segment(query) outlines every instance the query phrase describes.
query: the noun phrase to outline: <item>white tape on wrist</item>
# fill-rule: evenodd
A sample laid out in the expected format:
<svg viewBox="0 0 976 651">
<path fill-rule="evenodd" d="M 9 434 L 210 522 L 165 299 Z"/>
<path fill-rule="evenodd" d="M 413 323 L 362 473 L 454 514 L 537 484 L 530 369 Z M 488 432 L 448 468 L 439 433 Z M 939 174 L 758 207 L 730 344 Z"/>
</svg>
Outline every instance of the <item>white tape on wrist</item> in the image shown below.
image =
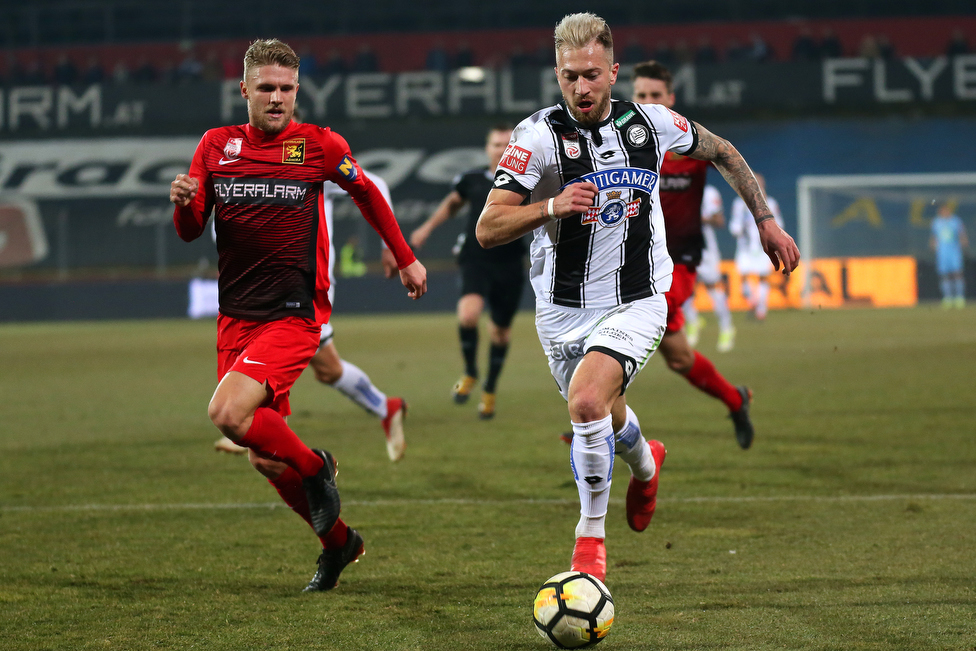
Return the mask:
<svg viewBox="0 0 976 651">
<path fill-rule="evenodd" d="M 547 205 L 547 216 L 551 219 L 555 217 L 554 208 L 554 197 L 548 200 Z"/>
</svg>

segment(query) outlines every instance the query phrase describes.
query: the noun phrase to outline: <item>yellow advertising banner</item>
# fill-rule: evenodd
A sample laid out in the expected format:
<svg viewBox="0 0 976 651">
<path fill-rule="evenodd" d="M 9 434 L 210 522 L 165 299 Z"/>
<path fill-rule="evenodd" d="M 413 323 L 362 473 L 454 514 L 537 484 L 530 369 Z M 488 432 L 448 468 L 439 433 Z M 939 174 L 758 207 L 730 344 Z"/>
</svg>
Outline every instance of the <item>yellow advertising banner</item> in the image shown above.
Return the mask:
<svg viewBox="0 0 976 651">
<path fill-rule="evenodd" d="M 815 259 L 812 263 L 809 300 L 805 302 L 803 294 L 804 262 L 789 278 L 776 271 L 768 277 L 770 284 L 769 309 L 798 308 L 807 305 L 823 308 L 838 308 L 848 306 L 903 307 L 915 306 L 918 299 L 916 265 L 915 258 L 908 256 L 892 257 L 834 258 Z M 745 283 L 755 284 L 759 280 L 754 277 L 744 278 L 738 273 L 734 261 L 726 260 L 721 262 L 721 270 L 729 299 L 729 307 L 734 310 L 748 310 L 752 308 L 742 292 Z M 695 306 L 702 311 L 711 310 L 711 301 L 704 288 L 699 283 L 695 296 Z"/>
</svg>

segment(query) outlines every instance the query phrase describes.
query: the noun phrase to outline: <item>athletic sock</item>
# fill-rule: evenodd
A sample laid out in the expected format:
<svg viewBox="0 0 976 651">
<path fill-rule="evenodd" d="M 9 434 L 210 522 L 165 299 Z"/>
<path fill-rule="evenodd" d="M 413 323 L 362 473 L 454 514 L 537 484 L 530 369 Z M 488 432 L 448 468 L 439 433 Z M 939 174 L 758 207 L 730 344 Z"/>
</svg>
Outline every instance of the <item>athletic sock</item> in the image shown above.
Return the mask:
<svg viewBox="0 0 976 651">
<path fill-rule="evenodd" d="M 756 302 L 756 307 L 755 311 L 757 318 L 761 319 L 766 316 L 768 308 L 768 301 L 770 290 L 770 286 L 767 280 L 761 280 L 758 284 Z"/>
<path fill-rule="evenodd" d="M 600 420 L 586 423 L 572 423 L 574 435 L 571 450 L 571 463 L 580 499 L 580 519 L 576 529 L 576 537 L 588 537 L 605 538 L 605 521 L 612 479 L 614 438 L 611 415 Z"/>
<path fill-rule="evenodd" d="M 465 365 L 465 374 L 472 377 L 478 377 L 477 365 L 478 327 L 470 328 L 459 326 L 459 336 L 463 358 Z"/>
<path fill-rule="evenodd" d="M 342 374 L 331 386 L 363 408 L 381 419 L 387 417 L 387 396 L 373 384 L 367 374 L 355 365 L 344 360 L 340 360 L 342 368 Z"/>
<path fill-rule="evenodd" d="M 276 478 L 268 480 L 276 490 L 281 498 L 292 510 L 306 521 L 311 528 L 312 524 L 306 495 L 301 478 L 293 468 L 286 468 L 284 472 Z M 341 548 L 346 542 L 348 527 L 340 518 L 326 536 L 318 538 L 325 549 Z"/>
<path fill-rule="evenodd" d="M 732 320 L 731 313 L 729 309 L 726 294 L 721 288 L 714 287 L 707 290 L 712 302 L 714 311 L 718 319 L 720 331 L 729 331 L 732 327 Z"/>
<path fill-rule="evenodd" d="M 954 295 L 956 299 L 965 299 L 965 281 L 963 277 L 958 277 L 954 279 Z"/>
<path fill-rule="evenodd" d="M 691 368 L 685 376 L 689 383 L 706 393 L 723 401 L 730 411 L 738 411 L 742 405 L 742 398 L 737 389 L 726 380 L 716 369 L 711 361 L 697 351 L 694 351 L 695 360 Z"/>
<path fill-rule="evenodd" d="M 497 381 L 503 367 L 509 347 L 508 344 L 493 344 L 490 345 L 489 354 L 489 370 L 485 382 L 483 386 L 483 390 L 488 393 L 494 393 Z"/>
<path fill-rule="evenodd" d="M 321 468 L 324 462 L 319 456 L 312 452 L 288 426 L 282 416 L 272 409 L 263 406 L 255 411 L 249 431 L 237 443 L 242 446 L 252 449 L 264 457 L 284 462 L 290 467 L 295 469 L 301 477 L 314 476 Z"/>
<path fill-rule="evenodd" d="M 655 463 L 646 440 L 643 436 L 640 428 L 640 424 L 629 404 L 626 408 L 627 420 L 621 429 L 615 433 L 615 453 L 628 464 L 634 477 L 641 481 L 648 481 L 653 478 L 655 471 Z"/>
<path fill-rule="evenodd" d="M 953 283 L 951 278 L 945 276 L 940 280 L 940 285 L 943 299 L 951 299 L 953 296 Z"/>
<path fill-rule="evenodd" d="M 682 310 L 685 317 L 686 323 L 695 324 L 699 316 L 698 311 L 694 303 L 694 294 L 684 302 L 682 306 Z"/>
</svg>

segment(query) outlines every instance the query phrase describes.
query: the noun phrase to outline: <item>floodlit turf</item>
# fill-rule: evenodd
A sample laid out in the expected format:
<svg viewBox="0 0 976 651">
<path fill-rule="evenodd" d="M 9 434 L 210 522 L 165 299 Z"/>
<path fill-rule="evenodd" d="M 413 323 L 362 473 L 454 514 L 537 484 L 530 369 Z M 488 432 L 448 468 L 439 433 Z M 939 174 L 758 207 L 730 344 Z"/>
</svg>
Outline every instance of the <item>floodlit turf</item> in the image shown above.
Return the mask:
<svg viewBox="0 0 976 651">
<path fill-rule="evenodd" d="M 396 466 L 388 462 L 379 423 L 307 373 L 294 389 L 292 425 L 308 443 L 332 450 L 339 460 L 344 519 L 363 532 L 367 553 L 331 593 L 302 595 L 318 553 L 314 536 L 242 458 L 214 454 L 206 406 L 215 381 L 214 326 L 199 321 L 7 325 L 0 327 L 0 641 L 1 649 L 415 650 L 546 649 L 531 625 L 531 600 L 543 579 L 568 568 L 578 508 L 566 447 L 557 437 L 569 424 L 534 333 L 530 314 L 517 317 L 510 359 L 499 385 L 497 417 L 488 423 L 477 419 L 477 395 L 464 407 L 451 402 L 449 391 L 460 370 L 455 324 L 451 315 L 335 319 L 338 349 L 385 390 L 409 399 L 406 458 Z M 618 462 L 608 522 L 609 587 L 617 604 L 617 621 L 601 649 L 809 649 L 813 650 L 976 649 L 976 310 L 912 309 L 774 312 L 763 325 L 737 314 L 737 349 L 717 355 L 714 320 L 703 335 L 702 348 L 732 382 L 753 387 L 756 442 L 751 451 L 738 450 L 722 404 L 699 393 L 653 358 L 627 394 L 647 433 L 668 446 L 657 516 L 643 535 L 628 530 L 622 506 L 628 471 Z"/>
</svg>

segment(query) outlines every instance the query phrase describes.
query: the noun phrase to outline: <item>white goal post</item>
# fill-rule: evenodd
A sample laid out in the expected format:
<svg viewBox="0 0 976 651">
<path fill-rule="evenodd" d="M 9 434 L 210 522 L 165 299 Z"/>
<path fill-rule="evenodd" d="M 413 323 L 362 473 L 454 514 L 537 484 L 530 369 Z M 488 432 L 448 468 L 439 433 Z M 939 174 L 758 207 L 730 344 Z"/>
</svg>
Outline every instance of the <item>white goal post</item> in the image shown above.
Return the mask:
<svg viewBox="0 0 976 651">
<path fill-rule="evenodd" d="M 810 305 L 812 263 L 819 258 L 865 255 L 923 255 L 927 252 L 928 232 L 924 227 L 926 220 L 935 214 L 935 204 L 950 201 L 959 208 L 964 221 L 976 215 L 976 172 L 951 173 L 805 175 L 797 178 L 798 245 L 801 253 L 803 305 Z M 845 225 L 850 226 L 846 231 L 841 230 Z"/>
</svg>

